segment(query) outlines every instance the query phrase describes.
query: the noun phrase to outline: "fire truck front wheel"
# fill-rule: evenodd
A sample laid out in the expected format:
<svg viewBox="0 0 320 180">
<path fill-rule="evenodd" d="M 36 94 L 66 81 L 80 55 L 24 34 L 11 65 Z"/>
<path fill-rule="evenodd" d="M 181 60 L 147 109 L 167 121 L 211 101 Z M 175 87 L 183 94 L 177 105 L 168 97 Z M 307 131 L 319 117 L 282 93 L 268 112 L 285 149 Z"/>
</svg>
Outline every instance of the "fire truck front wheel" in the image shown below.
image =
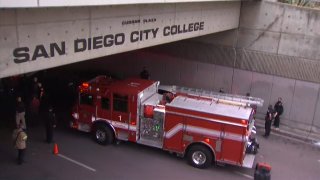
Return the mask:
<svg viewBox="0 0 320 180">
<path fill-rule="evenodd" d="M 202 169 L 209 167 L 211 165 L 213 157 L 212 154 L 208 148 L 202 145 L 193 145 L 189 150 L 187 155 L 188 163 L 194 167 Z"/>
<path fill-rule="evenodd" d="M 112 142 L 114 138 L 113 132 L 112 132 L 110 128 L 105 125 L 99 124 L 95 127 L 94 134 L 93 133 L 94 137 L 94 138 L 97 143 L 102 145 L 106 145 L 112 143 Z"/>
</svg>

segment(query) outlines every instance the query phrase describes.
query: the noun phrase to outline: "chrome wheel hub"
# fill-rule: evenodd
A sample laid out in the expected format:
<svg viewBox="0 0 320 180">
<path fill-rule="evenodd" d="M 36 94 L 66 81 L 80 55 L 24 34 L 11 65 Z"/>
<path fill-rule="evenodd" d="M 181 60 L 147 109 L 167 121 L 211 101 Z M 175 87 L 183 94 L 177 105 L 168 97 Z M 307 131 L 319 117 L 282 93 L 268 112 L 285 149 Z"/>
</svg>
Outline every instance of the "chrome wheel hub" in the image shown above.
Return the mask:
<svg viewBox="0 0 320 180">
<path fill-rule="evenodd" d="M 203 165 L 206 161 L 206 156 L 203 152 L 199 151 L 195 151 L 192 155 L 192 159 L 195 164 L 198 165 Z"/>
</svg>

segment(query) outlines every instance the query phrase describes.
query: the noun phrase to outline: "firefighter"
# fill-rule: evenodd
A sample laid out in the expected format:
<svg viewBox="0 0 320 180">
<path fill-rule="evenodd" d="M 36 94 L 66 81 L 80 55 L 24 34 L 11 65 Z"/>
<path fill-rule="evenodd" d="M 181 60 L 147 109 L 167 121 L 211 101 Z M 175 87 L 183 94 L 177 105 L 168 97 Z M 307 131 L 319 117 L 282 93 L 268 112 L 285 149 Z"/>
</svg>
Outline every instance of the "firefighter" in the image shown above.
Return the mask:
<svg viewBox="0 0 320 180">
<path fill-rule="evenodd" d="M 278 100 L 274 106 L 275 114 L 274 113 L 275 119 L 273 124 L 276 128 L 277 129 L 278 129 L 280 124 L 280 117 L 282 114 L 284 110 L 283 107 L 282 103 L 282 99 L 283 98 L 279 97 Z"/>
<path fill-rule="evenodd" d="M 150 75 L 148 71 L 147 71 L 145 66 L 144 65 L 142 72 L 140 74 L 140 78 L 143 79 L 149 79 L 150 77 Z"/>
<path fill-rule="evenodd" d="M 56 126 L 56 121 L 55 114 L 53 110 L 53 107 L 50 105 L 49 104 L 47 111 L 45 113 L 45 120 L 46 136 L 46 142 L 50 144 L 51 143 L 53 142 L 53 137 L 54 129 Z"/>
<path fill-rule="evenodd" d="M 13 131 L 12 140 L 13 138 L 13 143 L 14 147 L 18 150 L 18 162 L 17 162 L 20 166 L 24 161 L 24 155 L 26 147 L 27 134 L 24 132 L 23 128 L 23 124 L 20 122 L 17 126 L 17 128 Z"/>
<path fill-rule="evenodd" d="M 270 134 L 272 121 L 273 119 L 273 110 L 272 105 L 269 105 L 268 108 L 268 110 L 265 117 L 265 132 L 264 137 L 268 137 Z"/>
</svg>

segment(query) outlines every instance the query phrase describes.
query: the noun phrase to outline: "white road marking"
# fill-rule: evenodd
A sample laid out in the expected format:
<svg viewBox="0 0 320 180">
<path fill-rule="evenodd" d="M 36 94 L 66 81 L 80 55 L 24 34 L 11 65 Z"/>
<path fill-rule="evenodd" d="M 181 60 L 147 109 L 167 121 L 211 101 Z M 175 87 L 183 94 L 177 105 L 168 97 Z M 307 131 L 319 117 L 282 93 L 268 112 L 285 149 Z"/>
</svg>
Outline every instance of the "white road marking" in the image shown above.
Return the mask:
<svg viewBox="0 0 320 180">
<path fill-rule="evenodd" d="M 254 177 L 240 172 L 236 171 L 233 172 L 240 175 L 241 175 L 249 179 L 254 179 Z"/>
<path fill-rule="evenodd" d="M 61 154 L 58 154 L 58 156 L 67 160 L 74 163 L 87 169 L 95 172 L 97 171 L 95 169 L 88 166 L 84 164 L 72 159 Z"/>
</svg>

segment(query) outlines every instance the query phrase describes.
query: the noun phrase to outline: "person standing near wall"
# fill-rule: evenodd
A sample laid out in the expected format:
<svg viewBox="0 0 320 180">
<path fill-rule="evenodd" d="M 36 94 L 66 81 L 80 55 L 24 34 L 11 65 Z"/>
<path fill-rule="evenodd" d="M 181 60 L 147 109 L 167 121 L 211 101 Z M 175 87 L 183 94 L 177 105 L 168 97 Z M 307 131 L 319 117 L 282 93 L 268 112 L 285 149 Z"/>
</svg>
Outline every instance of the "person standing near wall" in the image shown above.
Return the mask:
<svg viewBox="0 0 320 180">
<path fill-rule="evenodd" d="M 273 114 L 274 110 L 272 109 L 272 105 L 269 105 L 268 108 L 268 110 L 265 117 L 265 132 L 264 137 L 269 137 L 271 130 L 271 126 L 273 118 Z"/>
<path fill-rule="evenodd" d="M 278 130 L 280 123 L 280 117 L 282 114 L 284 110 L 282 103 L 282 98 L 280 97 L 279 96 L 278 100 L 274 106 L 275 113 L 274 115 L 275 119 L 273 124 Z"/>
<path fill-rule="evenodd" d="M 17 162 L 20 166 L 24 161 L 24 156 L 26 147 L 27 135 L 22 128 L 23 126 L 23 124 L 21 123 L 17 125 L 17 128 L 13 131 L 12 140 L 13 138 L 13 143 L 14 147 L 18 150 L 18 157 Z"/>
<path fill-rule="evenodd" d="M 37 99 L 37 95 L 33 95 L 33 97 L 30 103 L 29 108 L 29 116 L 30 118 L 28 122 L 32 122 L 30 123 L 35 126 L 38 125 L 39 117 L 39 110 L 40 102 L 38 98 Z"/>
<path fill-rule="evenodd" d="M 16 126 L 19 126 L 21 122 L 22 126 L 22 127 L 25 131 L 26 129 L 25 114 L 25 105 L 20 96 L 17 97 L 16 112 Z"/>
<path fill-rule="evenodd" d="M 55 114 L 53 110 L 53 108 L 50 104 L 48 107 L 48 109 L 45 116 L 45 120 L 46 136 L 46 142 L 50 144 L 51 142 L 52 144 L 53 138 L 53 133 L 54 129 L 56 126 L 56 121 Z"/>
<path fill-rule="evenodd" d="M 145 66 L 144 65 L 143 69 L 140 74 L 140 78 L 143 79 L 150 79 L 150 75 Z"/>
</svg>

